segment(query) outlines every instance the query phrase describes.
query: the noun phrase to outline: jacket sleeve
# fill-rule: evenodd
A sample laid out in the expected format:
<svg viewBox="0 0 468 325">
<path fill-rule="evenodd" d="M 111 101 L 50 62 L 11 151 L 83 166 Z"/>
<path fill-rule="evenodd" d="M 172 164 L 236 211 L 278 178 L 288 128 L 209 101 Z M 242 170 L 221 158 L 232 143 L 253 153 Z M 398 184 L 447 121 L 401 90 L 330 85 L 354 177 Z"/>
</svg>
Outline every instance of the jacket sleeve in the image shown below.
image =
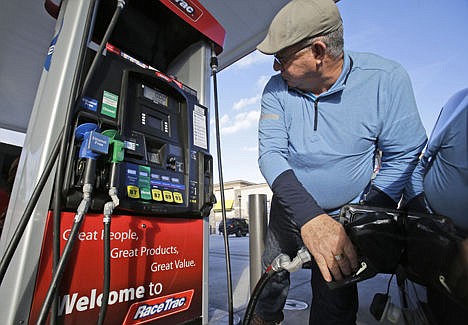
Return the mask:
<svg viewBox="0 0 468 325">
<path fill-rule="evenodd" d="M 277 198 L 279 202 L 289 216 L 291 216 L 298 226 L 301 227 L 310 220 L 319 215 L 325 213 L 315 200 L 303 187 L 292 170 L 286 170 L 275 179 L 272 186 L 272 191 Z"/>
<path fill-rule="evenodd" d="M 288 138 L 287 127 L 283 108 L 284 103 L 281 97 L 281 90 L 286 91 L 285 86 L 277 79 L 273 77 L 266 86 L 262 96 L 258 135 L 259 145 L 259 157 L 258 161 L 260 170 L 270 187 L 272 186 L 274 180 L 283 172 L 291 168 L 287 160 L 288 154 Z"/>
<path fill-rule="evenodd" d="M 287 160 L 288 152 L 288 140 L 287 127 L 284 115 L 282 99 L 280 94 L 282 89 L 286 92 L 285 86 L 273 77 L 265 88 L 262 98 L 262 106 L 259 124 L 259 168 L 274 194 L 287 213 L 292 217 L 299 227 L 302 227 L 307 221 L 320 214 L 324 213 L 315 200 L 305 189 L 299 181 L 290 166 Z"/>
</svg>

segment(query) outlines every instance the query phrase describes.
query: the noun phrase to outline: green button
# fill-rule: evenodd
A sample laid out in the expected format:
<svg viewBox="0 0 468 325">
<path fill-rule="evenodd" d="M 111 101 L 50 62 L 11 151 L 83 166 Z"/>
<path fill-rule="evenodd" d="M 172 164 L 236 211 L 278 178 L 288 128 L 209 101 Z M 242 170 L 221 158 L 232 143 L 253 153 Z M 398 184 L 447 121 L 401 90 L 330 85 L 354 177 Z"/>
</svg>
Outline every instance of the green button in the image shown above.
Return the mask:
<svg viewBox="0 0 468 325">
<path fill-rule="evenodd" d="M 151 192 L 150 188 L 140 188 L 140 194 L 142 199 L 147 200 L 151 200 L 152 198 Z"/>
<path fill-rule="evenodd" d="M 117 112 L 118 99 L 118 95 L 105 91 L 104 90 L 103 96 L 101 109 L 101 113 L 104 115 L 114 118 L 116 118 Z"/>
</svg>

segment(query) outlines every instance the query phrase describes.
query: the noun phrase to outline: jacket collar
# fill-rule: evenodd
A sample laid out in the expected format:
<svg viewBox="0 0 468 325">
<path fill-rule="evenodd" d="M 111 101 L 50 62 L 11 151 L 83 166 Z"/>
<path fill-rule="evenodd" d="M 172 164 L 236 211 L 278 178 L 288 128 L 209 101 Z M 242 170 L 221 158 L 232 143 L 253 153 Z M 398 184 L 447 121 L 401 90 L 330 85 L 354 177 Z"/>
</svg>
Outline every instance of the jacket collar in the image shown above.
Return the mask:
<svg viewBox="0 0 468 325">
<path fill-rule="evenodd" d="M 335 93 L 341 91 L 345 88 L 349 75 L 352 69 L 353 63 L 351 58 L 348 52 L 344 50 L 344 57 L 343 68 L 338 78 L 331 88 L 325 92 L 317 96 L 310 92 L 305 92 L 298 89 L 291 89 L 313 99 L 314 101 L 318 98 L 321 98 Z"/>
</svg>

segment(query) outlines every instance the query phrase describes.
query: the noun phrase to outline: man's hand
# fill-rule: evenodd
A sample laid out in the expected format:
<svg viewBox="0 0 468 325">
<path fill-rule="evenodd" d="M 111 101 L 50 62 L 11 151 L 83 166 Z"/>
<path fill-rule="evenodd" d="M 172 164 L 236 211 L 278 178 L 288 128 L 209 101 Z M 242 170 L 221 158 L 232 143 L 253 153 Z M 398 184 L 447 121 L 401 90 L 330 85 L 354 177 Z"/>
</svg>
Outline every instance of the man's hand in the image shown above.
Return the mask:
<svg viewBox="0 0 468 325">
<path fill-rule="evenodd" d="M 301 227 L 301 236 L 304 243 L 313 256 L 324 278 L 328 282 L 335 280 L 340 280 L 345 276 L 350 275 L 352 271 L 357 269 L 358 265 L 357 256 L 353 245 L 347 235 L 342 225 L 326 214 L 322 214 L 309 221 Z"/>
</svg>

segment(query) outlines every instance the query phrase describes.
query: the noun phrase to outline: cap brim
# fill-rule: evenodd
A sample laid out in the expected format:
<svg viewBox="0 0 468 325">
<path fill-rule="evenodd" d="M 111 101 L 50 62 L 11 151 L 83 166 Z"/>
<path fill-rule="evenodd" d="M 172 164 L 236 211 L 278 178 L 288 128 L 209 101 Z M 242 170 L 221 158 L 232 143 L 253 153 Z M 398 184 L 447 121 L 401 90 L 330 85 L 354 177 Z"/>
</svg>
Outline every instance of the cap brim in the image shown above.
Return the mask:
<svg viewBox="0 0 468 325">
<path fill-rule="evenodd" d="M 280 51 L 273 46 L 272 45 L 270 41 L 269 43 L 268 35 L 261 43 L 257 45 L 256 49 L 264 54 L 271 55 L 276 53 Z"/>
</svg>

